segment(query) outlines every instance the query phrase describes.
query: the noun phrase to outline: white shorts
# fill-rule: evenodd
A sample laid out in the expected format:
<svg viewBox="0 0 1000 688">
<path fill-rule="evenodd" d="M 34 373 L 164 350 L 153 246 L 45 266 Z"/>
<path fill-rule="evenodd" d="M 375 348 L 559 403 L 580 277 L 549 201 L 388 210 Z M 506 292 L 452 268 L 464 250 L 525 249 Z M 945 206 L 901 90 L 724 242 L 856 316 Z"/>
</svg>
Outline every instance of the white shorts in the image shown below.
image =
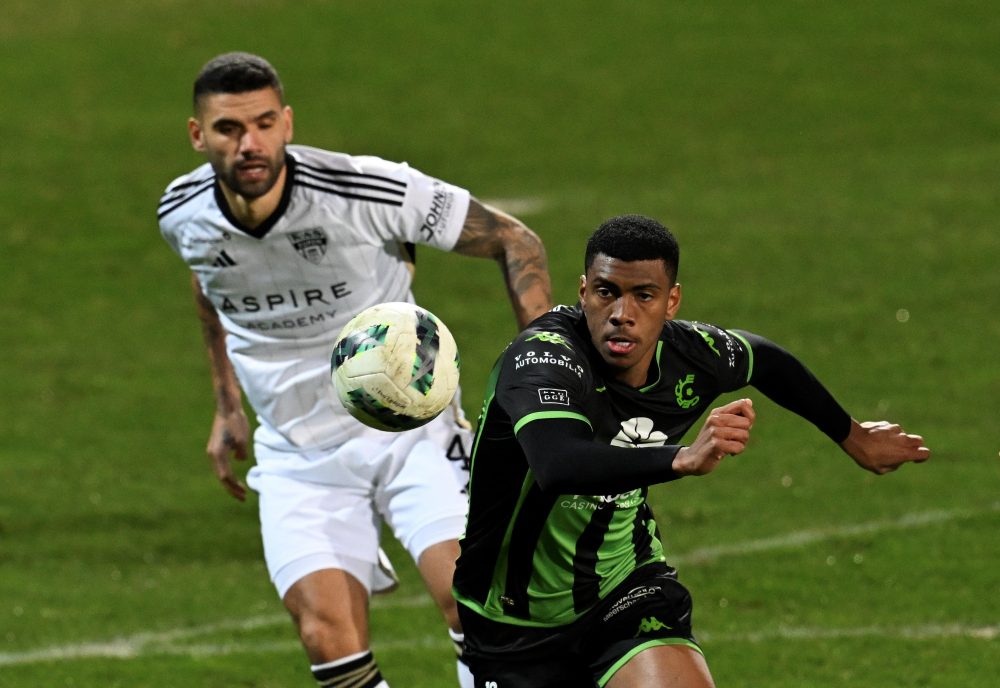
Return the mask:
<svg viewBox="0 0 1000 688">
<path fill-rule="evenodd" d="M 386 574 L 378 559 L 381 528 L 384 522 L 416 562 L 428 546 L 461 537 L 464 528 L 467 503 L 463 485 L 457 478 L 471 451 L 472 432 L 458 423 L 448 410 L 425 427 L 402 433 L 364 433 L 310 462 L 308 471 L 274 471 L 275 460 L 260 461 L 248 473 L 247 484 L 258 493 L 262 537 L 267 568 L 281 598 L 298 579 L 318 570 L 332 568 L 345 570 L 364 584 L 369 593 L 390 589 L 396 582 Z M 256 452 L 269 452 L 258 444 Z"/>
</svg>

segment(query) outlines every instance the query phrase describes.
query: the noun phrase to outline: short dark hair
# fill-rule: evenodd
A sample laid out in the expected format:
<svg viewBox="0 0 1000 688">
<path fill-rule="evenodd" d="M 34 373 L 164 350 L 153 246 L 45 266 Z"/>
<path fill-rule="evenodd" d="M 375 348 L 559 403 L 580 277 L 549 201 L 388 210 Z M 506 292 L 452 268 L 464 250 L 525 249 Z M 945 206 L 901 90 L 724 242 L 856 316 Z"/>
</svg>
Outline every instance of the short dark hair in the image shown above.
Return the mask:
<svg viewBox="0 0 1000 688">
<path fill-rule="evenodd" d="M 673 234 L 664 226 L 654 219 L 640 215 L 630 214 L 613 217 L 603 222 L 588 240 L 585 256 L 585 273 L 591 266 L 595 257 L 599 254 L 627 262 L 642 260 L 663 260 L 670 282 L 676 281 L 679 267 L 679 245 Z"/>
<path fill-rule="evenodd" d="M 260 56 L 244 52 L 231 52 L 216 56 L 204 65 L 195 80 L 193 92 L 193 104 L 196 114 L 199 108 L 199 101 L 203 96 L 222 93 L 235 94 L 267 88 L 273 88 L 277 93 L 283 105 L 284 103 L 283 86 L 277 72 L 269 62 Z"/>
</svg>

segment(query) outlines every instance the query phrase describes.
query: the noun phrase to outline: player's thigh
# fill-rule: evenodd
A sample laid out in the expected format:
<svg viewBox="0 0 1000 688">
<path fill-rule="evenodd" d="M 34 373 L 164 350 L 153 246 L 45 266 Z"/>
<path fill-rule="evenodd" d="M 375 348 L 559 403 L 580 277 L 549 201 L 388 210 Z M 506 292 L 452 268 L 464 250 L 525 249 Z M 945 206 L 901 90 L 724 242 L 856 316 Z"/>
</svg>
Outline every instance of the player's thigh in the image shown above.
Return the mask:
<svg viewBox="0 0 1000 688">
<path fill-rule="evenodd" d="M 315 570 L 337 568 L 349 571 L 370 589 L 372 585 L 371 572 L 377 568 L 380 522 L 369 497 L 363 491 L 299 480 L 273 474 L 255 474 L 250 484 L 258 493 L 262 537 L 266 562 L 272 580 L 282 598 L 294 582 Z"/>
<path fill-rule="evenodd" d="M 663 645 L 646 648 L 628 660 L 604 685 L 608 688 L 640 688 L 644 687 L 671 688 L 714 688 L 714 683 L 703 655 L 695 649 L 686 645 Z"/>
<path fill-rule="evenodd" d="M 679 656 L 686 664 L 691 654 L 701 657 L 691 626 L 693 605 L 689 591 L 677 580 L 672 569 L 661 563 L 652 563 L 637 569 L 617 587 L 579 622 L 581 628 L 579 654 L 590 662 L 594 678 L 598 685 L 611 685 L 610 681 L 628 666 L 633 673 L 639 667 L 647 667 L 651 660 L 648 652 L 655 649 L 654 658 Z M 660 652 L 659 647 L 684 649 Z"/>
<path fill-rule="evenodd" d="M 391 451 L 405 451 L 405 457 L 396 463 L 396 471 L 377 487 L 376 502 L 380 513 L 396 537 L 418 563 L 425 550 L 432 545 L 458 539 L 464 530 L 467 501 L 445 454 L 445 448 L 429 435 L 423 433 L 417 442 L 400 444 Z"/>
</svg>

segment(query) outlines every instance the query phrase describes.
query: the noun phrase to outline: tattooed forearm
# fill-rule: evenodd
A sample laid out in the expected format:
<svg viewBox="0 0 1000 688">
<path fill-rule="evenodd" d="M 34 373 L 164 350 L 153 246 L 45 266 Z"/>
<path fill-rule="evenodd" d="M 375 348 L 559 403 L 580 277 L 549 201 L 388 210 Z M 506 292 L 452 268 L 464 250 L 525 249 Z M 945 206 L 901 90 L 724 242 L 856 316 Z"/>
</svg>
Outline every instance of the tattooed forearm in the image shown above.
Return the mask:
<svg viewBox="0 0 1000 688">
<path fill-rule="evenodd" d="M 516 222 L 514 218 L 488 208 L 472 197 L 462 231 L 454 250 L 462 254 L 477 257 L 485 257 L 498 258 L 503 255 L 503 246 L 499 236 L 500 231 L 512 222 Z"/>
<path fill-rule="evenodd" d="M 231 363 L 226 352 L 224 331 L 214 306 L 201 290 L 196 278 L 192 275 L 192 289 L 196 302 L 199 319 L 201 323 L 203 337 L 208 353 L 217 410 L 222 413 L 228 413 L 241 408 L 241 392 Z"/>
<path fill-rule="evenodd" d="M 551 308 L 551 288 L 544 246 L 538 236 L 517 219 L 501 211 L 482 204 L 472 198 L 464 226 L 454 250 L 464 255 L 495 259 L 500 266 L 508 289 L 508 293 L 519 327 L 523 328 L 532 320 Z"/>
</svg>

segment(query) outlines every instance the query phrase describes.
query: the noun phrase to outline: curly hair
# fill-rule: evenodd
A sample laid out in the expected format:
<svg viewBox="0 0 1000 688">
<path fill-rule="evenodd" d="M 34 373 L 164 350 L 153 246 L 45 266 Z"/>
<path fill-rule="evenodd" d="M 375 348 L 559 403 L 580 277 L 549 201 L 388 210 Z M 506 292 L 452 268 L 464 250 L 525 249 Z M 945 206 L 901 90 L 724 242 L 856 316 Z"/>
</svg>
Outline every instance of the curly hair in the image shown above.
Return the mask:
<svg viewBox="0 0 1000 688">
<path fill-rule="evenodd" d="M 599 254 L 627 262 L 642 260 L 662 260 L 671 283 L 676 280 L 679 267 L 679 245 L 673 234 L 659 222 L 654 219 L 640 215 L 629 214 L 613 217 L 603 222 L 588 240 L 585 256 L 585 271 L 591 267 L 595 257 Z"/>
</svg>

